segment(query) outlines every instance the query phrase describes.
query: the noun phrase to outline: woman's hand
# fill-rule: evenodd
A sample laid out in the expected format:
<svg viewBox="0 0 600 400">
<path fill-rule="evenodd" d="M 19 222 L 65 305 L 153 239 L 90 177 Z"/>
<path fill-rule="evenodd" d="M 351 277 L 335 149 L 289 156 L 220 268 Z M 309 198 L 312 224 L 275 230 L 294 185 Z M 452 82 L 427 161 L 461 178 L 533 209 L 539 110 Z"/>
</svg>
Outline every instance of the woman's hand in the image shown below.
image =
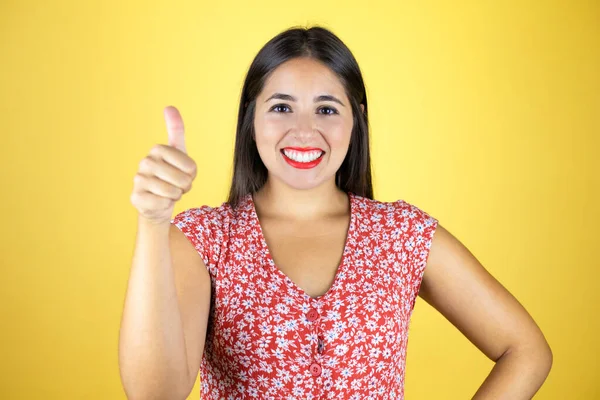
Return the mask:
<svg viewBox="0 0 600 400">
<path fill-rule="evenodd" d="M 156 144 L 150 151 L 148 155 L 140 161 L 138 171 L 134 177 L 134 187 L 130 198 L 132 203 L 139 213 L 139 217 L 144 219 L 148 222 L 154 224 L 170 223 L 175 204 L 182 196 L 190 190 L 197 173 L 196 163 L 187 154 L 184 135 L 184 124 L 179 112 L 175 107 L 169 106 L 164 109 L 164 114 L 168 135 L 168 145 Z"/>
</svg>

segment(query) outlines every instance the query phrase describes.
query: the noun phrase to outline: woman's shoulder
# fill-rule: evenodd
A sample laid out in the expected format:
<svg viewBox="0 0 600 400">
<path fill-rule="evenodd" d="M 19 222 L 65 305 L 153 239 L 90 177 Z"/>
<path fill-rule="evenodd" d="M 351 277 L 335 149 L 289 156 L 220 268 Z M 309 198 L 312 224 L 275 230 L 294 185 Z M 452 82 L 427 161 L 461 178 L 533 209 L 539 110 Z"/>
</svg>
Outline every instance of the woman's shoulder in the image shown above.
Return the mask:
<svg viewBox="0 0 600 400">
<path fill-rule="evenodd" d="M 228 202 L 222 202 L 220 205 L 216 206 L 204 204 L 186 209 L 178 213 L 172 218 L 171 223 L 175 224 L 179 226 L 186 225 L 201 225 L 212 228 L 221 228 L 230 221 L 234 213 L 234 210 Z"/>
<path fill-rule="evenodd" d="M 409 223 L 413 222 L 422 224 L 431 225 L 437 222 L 437 219 L 432 216 L 422 208 L 416 204 L 401 198 L 389 201 L 372 199 L 358 195 L 354 195 L 358 210 L 371 216 L 375 215 L 379 215 L 388 219 L 388 225 L 390 220 L 397 223 Z"/>
</svg>

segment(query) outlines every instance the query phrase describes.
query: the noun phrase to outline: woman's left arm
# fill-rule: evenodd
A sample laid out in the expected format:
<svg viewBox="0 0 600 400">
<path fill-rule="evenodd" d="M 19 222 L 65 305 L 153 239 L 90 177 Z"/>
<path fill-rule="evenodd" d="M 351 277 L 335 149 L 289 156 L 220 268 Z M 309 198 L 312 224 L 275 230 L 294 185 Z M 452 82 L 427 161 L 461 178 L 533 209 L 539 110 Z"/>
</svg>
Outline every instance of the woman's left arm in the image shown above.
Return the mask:
<svg viewBox="0 0 600 400">
<path fill-rule="evenodd" d="M 541 386 L 550 372 L 553 360 L 552 352 L 542 332 L 525 308 L 484 268 L 470 251 L 448 231 L 438 224 L 432 242 L 419 294 L 430 305 L 437 310 L 489 358 L 496 363 L 490 373 L 474 396 L 473 400 L 499 399 L 521 400 L 531 399 Z"/>
</svg>

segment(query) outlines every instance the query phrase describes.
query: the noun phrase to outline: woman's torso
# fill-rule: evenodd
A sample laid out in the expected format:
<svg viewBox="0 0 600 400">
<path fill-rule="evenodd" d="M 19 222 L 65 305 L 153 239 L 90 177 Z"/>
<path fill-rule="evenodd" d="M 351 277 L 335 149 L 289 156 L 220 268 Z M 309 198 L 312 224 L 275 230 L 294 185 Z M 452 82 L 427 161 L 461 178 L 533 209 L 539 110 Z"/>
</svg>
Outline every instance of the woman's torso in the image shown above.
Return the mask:
<svg viewBox="0 0 600 400">
<path fill-rule="evenodd" d="M 202 399 L 241 398 L 307 398 L 402 399 L 409 322 L 416 298 L 436 220 L 417 208 L 403 201 L 388 203 L 368 199 L 349 193 L 351 208 L 349 219 L 339 218 L 337 226 L 321 227 L 327 233 L 320 239 L 310 236 L 308 227 L 296 234 L 265 218 L 262 229 L 251 195 L 247 195 L 235 211 L 225 203 L 219 208 L 205 207 L 181 213 L 175 220 L 192 241 L 207 263 L 212 283 L 212 304 L 206 343 L 201 369 Z M 203 235 L 204 241 L 198 241 L 198 231 Z"/>
<path fill-rule="evenodd" d="M 255 210 L 259 219 L 264 243 L 268 249 L 275 266 L 300 288 L 310 296 L 316 298 L 325 294 L 332 284 L 342 258 L 348 234 L 351 218 L 351 211 L 348 203 L 344 205 L 344 209 L 329 215 L 306 221 L 294 221 L 278 218 L 261 211 L 254 199 Z"/>
</svg>

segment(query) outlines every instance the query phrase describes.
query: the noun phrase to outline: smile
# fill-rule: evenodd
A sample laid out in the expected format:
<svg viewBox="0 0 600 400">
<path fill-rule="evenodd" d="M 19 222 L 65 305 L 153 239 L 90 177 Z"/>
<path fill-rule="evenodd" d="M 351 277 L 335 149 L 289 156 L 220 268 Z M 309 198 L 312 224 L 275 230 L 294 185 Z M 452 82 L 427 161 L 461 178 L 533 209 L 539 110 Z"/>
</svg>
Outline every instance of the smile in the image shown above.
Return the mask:
<svg viewBox="0 0 600 400">
<path fill-rule="evenodd" d="M 300 151 L 293 149 L 286 148 L 281 150 L 281 153 L 285 161 L 290 165 L 295 168 L 302 169 L 308 169 L 316 167 L 322 160 L 325 153 L 323 150 L 317 149 L 312 149 L 308 150 Z"/>
</svg>

